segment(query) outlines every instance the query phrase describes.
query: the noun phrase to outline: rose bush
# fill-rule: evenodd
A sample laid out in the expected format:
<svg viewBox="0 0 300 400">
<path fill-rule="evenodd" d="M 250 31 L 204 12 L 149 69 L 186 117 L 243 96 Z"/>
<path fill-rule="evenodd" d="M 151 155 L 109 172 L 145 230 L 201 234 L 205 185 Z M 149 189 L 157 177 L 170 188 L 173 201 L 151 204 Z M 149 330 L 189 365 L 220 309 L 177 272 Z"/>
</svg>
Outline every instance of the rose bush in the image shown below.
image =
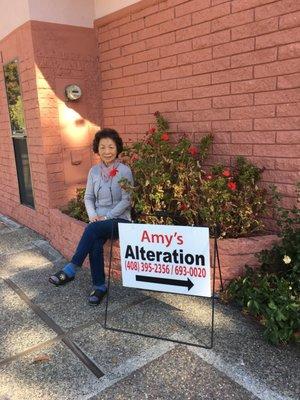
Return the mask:
<svg viewBox="0 0 300 400">
<path fill-rule="evenodd" d="M 172 141 L 171 135 L 168 131 L 169 126 L 167 122 L 158 111 L 155 115 L 157 124 L 156 128 L 151 128 L 143 141 L 135 143 L 124 150 L 123 157 L 131 167 L 134 175 L 135 185 L 131 186 L 129 182 L 124 179 L 121 183 L 124 189 L 131 192 L 133 201 L 133 208 L 140 220 L 148 222 L 176 223 L 177 219 L 182 224 L 196 224 L 200 223 L 198 210 L 195 206 L 199 199 L 199 189 L 202 179 L 202 171 L 199 163 L 207 154 L 212 138 L 209 134 L 203 138 L 199 147 L 193 146 L 188 138 L 183 136 L 176 142 Z M 165 212 L 170 215 L 165 217 L 153 215 L 157 212 Z"/>
<path fill-rule="evenodd" d="M 135 181 L 134 187 L 126 179 L 121 182 L 124 189 L 131 192 L 134 210 L 138 219 L 143 222 L 191 225 L 207 225 L 211 227 L 218 225 L 223 236 L 234 237 L 249 235 L 263 229 L 262 216 L 266 207 L 266 191 L 258 187 L 262 170 L 256 167 L 241 157 L 237 158 L 235 166 L 231 169 L 222 165 L 215 166 L 209 171 L 205 172 L 202 163 L 207 156 L 213 139 L 212 135 L 205 135 L 198 145 L 193 144 L 184 134 L 177 140 L 173 140 L 166 120 L 160 113 L 155 112 L 156 126 L 151 128 L 143 141 L 137 142 L 126 148 L 123 154 L 124 160 L 131 166 Z"/>
<path fill-rule="evenodd" d="M 160 113 L 155 112 L 156 127 L 150 128 L 143 140 L 126 147 L 122 155 L 122 160 L 131 166 L 135 181 L 134 186 L 124 179 L 120 181 L 121 186 L 132 194 L 134 218 L 142 222 L 189 225 L 205 225 L 213 228 L 217 226 L 222 236 L 233 237 L 248 236 L 263 230 L 262 217 L 266 208 L 267 192 L 258 186 L 262 171 L 242 157 L 237 157 L 235 164 L 231 167 L 220 165 L 216 165 L 205 171 L 202 165 L 208 154 L 213 138 L 210 134 L 204 136 L 198 145 L 194 144 L 185 134 L 175 140 L 170 132 L 168 122 Z M 78 189 L 76 198 L 71 200 L 66 211 L 71 217 L 87 221 L 87 217 L 83 201 L 84 189 Z M 117 172 L 112 170 L 112 175 Z"/>
<path fill-rule="evenodd" d="M 252 164 L 242 157 L 237 157 L 234 167 L 230 169 L 220 165 L 212 167 L 211 171 L 207 173 L 203 172 L 202 177 L 202 184 L 200 188 L 199 212 L 200 220 L 210 226 L 219 225 L 223 236 L 232 237 L 238 237 L 245 236 L 259 232 L 263 229 L 262 217 L 265 211 L 267 202 L 267 195 L 266 191 L 258 186 L 262 170 Z"/>
</svg>

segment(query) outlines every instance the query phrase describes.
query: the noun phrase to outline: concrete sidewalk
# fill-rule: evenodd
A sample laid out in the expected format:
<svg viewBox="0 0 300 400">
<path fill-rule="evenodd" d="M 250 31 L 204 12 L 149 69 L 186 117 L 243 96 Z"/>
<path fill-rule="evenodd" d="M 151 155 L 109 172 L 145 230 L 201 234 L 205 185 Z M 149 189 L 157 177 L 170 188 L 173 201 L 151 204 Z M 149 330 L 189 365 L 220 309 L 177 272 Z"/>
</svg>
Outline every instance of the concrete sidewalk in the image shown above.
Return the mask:
<svg viewBox="0 0 300 400">
<path fill-rule="evenodd" d="M 14 222 L 4 216 L 0 217 L 0 400 L 33 400 L 38 399 L 51 400 L 158 399 L 222 399 L 298 400 L 300 396 L 300 354 L 296 346 L 274 348 L 263 341 L 261 328 L 244 317 L 237 310 L 216 302 L 214 346 L 212 350 L 107 330 L 103 328 L 105 302 L 98 307 L 90 307 L 86 301 L 90 288 L 89 270 L 82 270 L 75 280 L 65 287 L 55 287 L 48 283 L 48 276 L 62 266 L 65 260 L 47 241 L 33 231 Z M 122 287 L 117 283 L 113 283 L 110 292 L 108 314 L 108 326 L 200 344 L 210 343 L 211 304 L 210 300 L 192 297 L 142 291 Z"/>
</svg>

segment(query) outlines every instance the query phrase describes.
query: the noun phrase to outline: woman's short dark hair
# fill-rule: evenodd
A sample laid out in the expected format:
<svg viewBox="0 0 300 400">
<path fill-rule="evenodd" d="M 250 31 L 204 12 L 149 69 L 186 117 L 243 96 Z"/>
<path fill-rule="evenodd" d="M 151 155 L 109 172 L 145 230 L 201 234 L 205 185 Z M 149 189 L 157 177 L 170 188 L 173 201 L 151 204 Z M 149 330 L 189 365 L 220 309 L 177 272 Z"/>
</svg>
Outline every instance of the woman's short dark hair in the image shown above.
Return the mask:
<svg viewBox="0 0 300 400">
<path fill-rule="evenodd" d="M 117 150 L 117 157 L 123 150 L 123 142 L 117 131 L 113 129 L 109 128 L 103 128 L 102 130 L 98 131 L 95 135 L 93 142 L 93 152 L 97 154 L 98 154 L 99 150 L 99 144 L 100 140 L 105 138 L 109 138 L 115 142 Z"/>
</svg>

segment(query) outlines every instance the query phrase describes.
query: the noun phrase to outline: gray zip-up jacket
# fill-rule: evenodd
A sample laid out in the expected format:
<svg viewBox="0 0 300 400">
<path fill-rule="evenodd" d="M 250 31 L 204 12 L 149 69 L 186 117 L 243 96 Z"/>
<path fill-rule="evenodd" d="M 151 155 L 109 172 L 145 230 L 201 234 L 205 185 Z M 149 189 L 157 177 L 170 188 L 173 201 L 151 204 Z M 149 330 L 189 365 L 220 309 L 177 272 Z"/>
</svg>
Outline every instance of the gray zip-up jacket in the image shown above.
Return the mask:
<svg viewBox="0 0 300 400">
<path fill-rule="evenodd" d="M 118 171 L 116 175 L 110 178 L 108 182 L 106 182 L 101 178 L 98 164 L 92 167 L 89 172 L 88 177 L 84 200 L 87 213 L 90 218 L 97 216 L 105 216 L 109 219 L 116 218 L 120 218 L 128 220 L 131 220 L 131 203 L 130 194 L 121 188 L 118 183 L 121 178 L 126 178 L 133 184 L 133 178 L 131 170 L 127 165 L 120 163 L 117 167 Z"/>
</svg>

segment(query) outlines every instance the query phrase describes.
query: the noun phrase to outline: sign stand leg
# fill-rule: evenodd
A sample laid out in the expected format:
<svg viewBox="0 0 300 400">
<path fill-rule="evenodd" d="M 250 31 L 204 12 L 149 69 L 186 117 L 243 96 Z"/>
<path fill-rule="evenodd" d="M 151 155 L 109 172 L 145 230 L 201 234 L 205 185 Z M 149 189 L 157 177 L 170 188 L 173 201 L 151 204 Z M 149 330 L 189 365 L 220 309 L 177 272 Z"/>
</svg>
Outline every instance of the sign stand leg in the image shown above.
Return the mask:
<svg viewBox="0 0 300 400">
<path fill-rule="evenodd" d="M 133 331 L 111 327 L 110 328 L 107 324 L 108 309 L 109 301 L 110 284 L 111 278 L 112 256 L 113 236 L 113 228 L 112 226 L 111 238 L 110 251 L 109 264 L 108 281 L 105 312 L 104 329 L 122 333 L 127 333 L 140 336 L 168 341 L 180 344 L 188 345 L 208 349 L 213 349 L 214 331 L 215 302 L 216 273 L 216 263 L 218 263 L 219 276 L 220 276 L 221 289 L 223 290 L 223 285 L 221 272 L 221 268 L 219 256 L 217 238 L 218 238 L 218 234 L 217 230 L 214 230 L 214 240 L 213 263 L 213 284 L 211 300 L 211 326 L 210 345 L 205 345 L 182 341 L 159 336 L 151 335 Z"/>
<path fill-rule="evenodd" d="M 217 239 L 217 237 L 215 234 L 215 251 L 218 265 L 219 275 L 221 290 L 223 293 L 224 289 L 222 277 L 220 261 L 219 254 Z"/>
</svg>

